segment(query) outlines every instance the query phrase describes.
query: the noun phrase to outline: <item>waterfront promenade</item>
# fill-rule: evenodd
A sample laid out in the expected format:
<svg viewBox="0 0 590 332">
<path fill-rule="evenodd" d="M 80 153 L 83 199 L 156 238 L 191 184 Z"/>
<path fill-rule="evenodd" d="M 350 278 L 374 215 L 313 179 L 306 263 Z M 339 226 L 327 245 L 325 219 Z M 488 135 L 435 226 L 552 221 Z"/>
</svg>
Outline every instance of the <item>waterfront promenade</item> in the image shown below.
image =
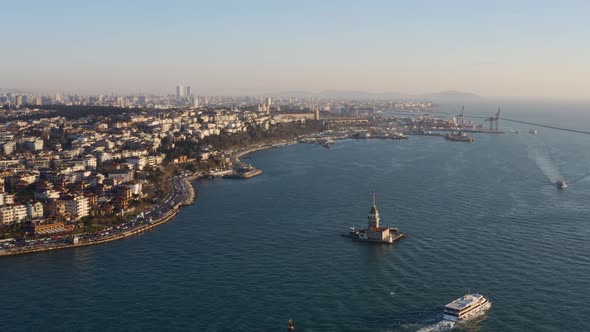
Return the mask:
<svg viewBox="0 0 590 332">
<path fill-rule="evenodd" d="M 172 193 L 160 203 L 141 215 L 135 217 L 131 220 L 97 232 L 72 235 L 56 236 L 49 238 L 22 240 L 15 240 L 11 242 L 6 242 L 0 249 L 0 256 L 6 256 L 28 254 L 100 244 L 122 239 L 150 230 L 171 220 L 179 211 L 182 206 L 191 205 L 196 198 L 196 192 L 191 182 L 204 176 L 199 173 L 183 176 L 176 176 L 171 179 L 172 187 Z M 250 147 L 235 151 L 232 155 L 232 161 L 240 166 L 242 163 L 239 158 L 255 151 L 298 143 L 290 140 L 273 144 Z M 244 179 L 263 174 L 261 170 L 248 165 L 256 175 L 239 177 Z"/>
<path fill-rule="evenodd" d="M 175 176 L 171 179 L 172 185 L 172 193 L 162 202 L 140 216 L 135 217 L 131 220 L 98 232 L 80 234 L 73 236 L 69 236 L 50 238 L 35 240 L 25 240 L 16 242 L 9 247 L 4 249 L 0 249 L 0 256 L 18 255 L 93 245 L 109 242 L 121 239 L 141 233 L 163 224 L 172 219 L 178 212 L 181 206 L 193 204 L 196 196 L 195 190 L 190 181 L 195 180 L 199 177 L 195 175 L 186 177 Z"/>
<path fill-rule="evenodd" d="M 189 205 L 194 202 L 196 194 L 191 182 L 207 175 L 201 173 L 189 174 L 191 175 L 176 176 L 171 179 L 172 185 L 172 192 L 167 198 L 150 210 L 139 216 L 135 217 L 131 220 L 97 232 L 72 235 L 56 236 L 49 238 L 22 240 L 16 240 L 11 243 L 3 243 L 0 247 L 0 256 L 6 256 L 40 252 L 78 247 L 105 243 L 125 238 L 149 230 L 169 221 L 178 213 L 181 206 Z M 251 153 L 262 150 L 296 144 L 300 142 L 301 138 L 290 139 L 267 144 L 251 146 L 230 152 L 230 157 L 233 164 L 232 168 L 216 172 L 233 178 L 246 179 L 263 174 L 262 170 L 244 162 L 240 159 Z M 337 136 L 332 135 L 328 137 L 335 140 L 355 138 L 351 135 Z M 366 138 L 384 138 L 378 136 Z M 214 176 L 211 172 L 208 176 Z"/>
</svg>

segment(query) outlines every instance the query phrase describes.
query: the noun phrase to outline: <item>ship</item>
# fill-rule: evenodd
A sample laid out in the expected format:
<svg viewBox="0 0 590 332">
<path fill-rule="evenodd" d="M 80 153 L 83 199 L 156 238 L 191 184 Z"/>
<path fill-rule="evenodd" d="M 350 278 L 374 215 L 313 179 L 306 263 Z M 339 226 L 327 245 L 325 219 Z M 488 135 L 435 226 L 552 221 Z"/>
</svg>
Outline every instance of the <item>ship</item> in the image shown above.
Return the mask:
<svg viewBox="0 0 590 332">
<path fill-rule="evenodd" d="M 566 180 L 564 179 L 558 179 L 556 182 L 556 186 L 560 189 L 564 189 L 568 187 L 568 184 Z"/>
<path fill-rule="evenodd" d="M 475 140 L 470 136 L 460 131 L 458 132 L 447 133 L 444 137 L 448 140 L 462 142 L 472 142 Z"/>
<path fill-rule="evenodd" d="M 482 313 L 491 308 L 491 302 L 482 295 L 478 294 L 468 294 L 453 301 L 445 306 L 443 317 L 444 320 L 455 322 L 460 322 L 468 320 Z"/>
<path fill-rule="evenodd" d="M 538 131 L 534 129 L 532 129 L 528 131 L 530 132 L 528 133 L 535 135 L 537 135 Z"/>
</svg>

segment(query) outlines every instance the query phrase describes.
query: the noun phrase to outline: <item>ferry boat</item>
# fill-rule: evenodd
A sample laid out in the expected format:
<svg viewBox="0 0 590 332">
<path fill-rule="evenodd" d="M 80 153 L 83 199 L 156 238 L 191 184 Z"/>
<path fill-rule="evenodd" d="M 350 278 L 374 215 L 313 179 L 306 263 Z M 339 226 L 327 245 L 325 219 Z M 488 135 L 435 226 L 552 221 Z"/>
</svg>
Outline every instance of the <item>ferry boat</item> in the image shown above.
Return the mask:
<svg viewBox="0 0 590 332">
<path fill-rule="evenodd" d="M 464 133 L 460 132 L 457 133 L 453 132 L 454 133 L 449 133 L 444 136 L 447 140 L 463 142 L 473 142 L 474 140 L 473 138 Z"/>
<path fill-rule="evenodd" d="M 486 299 L 483 295 L 477 294 L 467 294 L 446 305 L 444 311 L 443 319 L 448 321 L 459 322 L 467 320 L 491 308 L 491 302 Z"/>
<path fill-rule="evenodd" d="M 567 181 L 563 179 L 558 179 L 560 180 L 556 181 L 556 186 L 560 189 L 564 189 L 568 187 L 568 185 Z"/>
</svg>

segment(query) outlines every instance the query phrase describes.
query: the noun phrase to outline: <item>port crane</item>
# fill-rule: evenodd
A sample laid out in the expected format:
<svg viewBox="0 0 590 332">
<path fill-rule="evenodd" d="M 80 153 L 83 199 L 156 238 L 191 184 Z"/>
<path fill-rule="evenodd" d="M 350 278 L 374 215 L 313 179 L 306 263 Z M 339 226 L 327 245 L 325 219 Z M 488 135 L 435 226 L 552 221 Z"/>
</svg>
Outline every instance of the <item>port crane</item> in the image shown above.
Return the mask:
<svg viewBox="0 0 590 332">
<path fill-rule="evenodd" d="M 463 129 L 464 125 L 464 106 L 462 106 L 461 112 L 458 116 L 457 114 L 457 118 L 461 118 L 460 127 L 460 129 Z"/>
<path fill-rule="evenodd" d="M 489 126 L 489 130 L 491 131 L 493 130 L 498 131 L 498 123 L 500 112 L 500 108 L 498 108 L 497 113 L 493 116 L 485 119 L 484 121 L 488 121 L 490 122 Z"/>
</svg>

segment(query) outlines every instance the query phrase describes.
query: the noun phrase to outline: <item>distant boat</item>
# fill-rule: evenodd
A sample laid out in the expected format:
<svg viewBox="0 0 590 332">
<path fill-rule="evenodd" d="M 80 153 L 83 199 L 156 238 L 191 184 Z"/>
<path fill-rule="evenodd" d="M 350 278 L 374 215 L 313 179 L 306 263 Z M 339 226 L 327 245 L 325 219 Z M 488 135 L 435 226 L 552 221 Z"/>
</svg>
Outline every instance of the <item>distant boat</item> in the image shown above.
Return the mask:
<svg viewBox="0 0 590 332">
<path fill-rule="evenodd" d="M 519 130 L 515 130 L 514 133 L 518 135 L 520 134 L 520 131 Z"/>
<path fill-rule="evenodd" d="M 472 142 L 475 140 L 474 139 L 466 134 L 460 131 L 457 133 L 455 132 L 446 134 L 444 137 L 445 139 L 453 141 L 464 142 Z"/>
<path fill-rule="evenodd" d="M 536 131 L 538 130 L 532 129 L 528 131 L 530 132 L 528 133 L 535 135 L 537 135 L 538 132 Z"/>
<path fill-rule="evenodd" d="M 568 184 L 566 180 L 564 179 L 560 179 L 556 181 L 556 186 L 560 189 L 564 189 L 568 187 Z"/>
</svg>

